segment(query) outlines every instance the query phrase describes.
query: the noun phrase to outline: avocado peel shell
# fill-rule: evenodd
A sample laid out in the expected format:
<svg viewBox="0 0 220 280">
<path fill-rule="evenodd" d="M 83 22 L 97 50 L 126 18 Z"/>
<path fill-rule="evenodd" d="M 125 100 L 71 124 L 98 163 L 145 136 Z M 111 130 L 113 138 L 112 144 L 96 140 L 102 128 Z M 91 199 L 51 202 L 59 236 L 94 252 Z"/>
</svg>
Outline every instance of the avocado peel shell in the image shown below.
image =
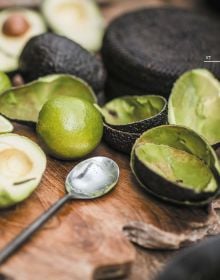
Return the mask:
<svg viewBox="0 0 220 280">
<path fill-rule="evenodd" d="M 88 84 L 82 80 L 76 77 L 71 75 L 59 74 L 49 75 L 24 85 L 17 87 L 12 88 L 8 90 L 1 94 L 0 99 L 0 113 L 6 117 L 12 120 L 20 121 L 25 122 L 36 123 L 38 119 L 39 112 L 43 106 L 50 98 L 61 95 L 81 98 L 93 103 L 97 102 L 94 92 Z"/>
<path fill-rule="evenodd" d="M 177 204 L 191 205 L 198 206 L 207 204 L 215 198 L 219 192 L 220 180 L 220 169 L 218 159 L 216 154 L 212 148 L 202 137 L 192 130 L 183 126 L 171 125 L 164 125 L 149 130 L 142 134 L 136 141 L 132 149 L 130 165 L 132 171 L 140 185 L 146 189 L 150 193 L 164 200 Z M 140 150 L 144 151 L 141 156 Z"/>
</svg>

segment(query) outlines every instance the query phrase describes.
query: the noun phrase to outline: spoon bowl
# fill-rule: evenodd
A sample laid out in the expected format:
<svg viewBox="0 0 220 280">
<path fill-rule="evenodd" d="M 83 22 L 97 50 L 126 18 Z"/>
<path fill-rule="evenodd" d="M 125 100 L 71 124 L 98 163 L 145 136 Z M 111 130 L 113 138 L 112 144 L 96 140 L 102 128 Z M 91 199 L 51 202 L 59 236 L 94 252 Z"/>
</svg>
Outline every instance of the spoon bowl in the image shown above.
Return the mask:
<svg viewBox="0 0 220 280">
<path fill-rule="evenodd" d="M 73 197 L 71 198 L 80 199 L 91 199 L 96 198 L 102 196 L 107 193 L 115 186 L 118 181 L 119 175 L 119 170 L 118 166 L 114 161 L 109 158 L 99 156 L 101 157 L 94 157 L 81 162 L 74 167 L 67 176 L 65 184 L 67 192 Z"/>
</svg>

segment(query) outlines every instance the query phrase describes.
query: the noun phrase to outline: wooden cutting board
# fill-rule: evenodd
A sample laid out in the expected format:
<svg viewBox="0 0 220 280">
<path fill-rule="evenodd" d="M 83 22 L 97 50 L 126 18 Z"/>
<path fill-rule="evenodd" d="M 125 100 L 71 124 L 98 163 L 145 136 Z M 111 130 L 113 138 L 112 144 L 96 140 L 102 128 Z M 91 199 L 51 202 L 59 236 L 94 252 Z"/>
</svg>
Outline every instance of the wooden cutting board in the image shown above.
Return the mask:
<svg viewBox="0 0 220 280">
<path fill-rule="evenodd" d="M 198 211 L 171 206 L 153 198 L 145 193 L 137 184 L 131 173 L 129 165 L 129 158 L 125 155 L 116 152 L 102 144 L 90 156 L 102 155 L 110 157 L 118 163 L 120 170 L 120 179 L 115 189 L 109 194 L 104 197 L 91 201 L 72 201 L 65 206 L 15 254 L 0 268 L 1 273 L 17 280 L 35 280 L 43 279 L 52 280 L 56 279 L 63 280 L 72 280 L 109 278 L 129 274 L 133 262 L 138 264 L 133 269 L 128 279 L 150 279 L 164 262 L 169 253 L 145 251 L 140 249 L 137 257 L 135 248 L 127 239 L 123 232 L 123 227 L 131 221 L 142 221 L 167 231 L 181 233 L 188 220 L 199 222 L 206 216 L 206 212 L 198 218 Z M 48 157 L 47 169 L 39 188 L 24 202 L 10 209 L 0 211 L 0 244 L 1 248 L 52 204 L 65 194 L 64 185 L 65 177 L 76 163 L 59 161 Z M 33 140 L 37 141 L 34 129 L 23 125 L 16 124 L 15 132 L 27 136 Z"/>
</svg>

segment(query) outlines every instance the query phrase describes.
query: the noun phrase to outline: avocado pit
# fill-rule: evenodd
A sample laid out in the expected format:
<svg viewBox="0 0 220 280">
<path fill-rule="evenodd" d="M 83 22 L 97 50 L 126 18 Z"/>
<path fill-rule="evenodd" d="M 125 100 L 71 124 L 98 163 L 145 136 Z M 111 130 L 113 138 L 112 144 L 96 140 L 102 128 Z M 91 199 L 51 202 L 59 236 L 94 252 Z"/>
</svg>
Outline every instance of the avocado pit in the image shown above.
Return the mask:
<svg viewBox="0 0 220 280">
<path fill-rule="evenodd" d="M 24 16 L 18 13 L 14 13 L 14 14 L 9 15 L 2 27 L 2 32 L 7 36 L 14 37 L 18 37 L 23 35 L 29 30 L 30 26 L 29 22 L 28 22 Z"/>
</svg>

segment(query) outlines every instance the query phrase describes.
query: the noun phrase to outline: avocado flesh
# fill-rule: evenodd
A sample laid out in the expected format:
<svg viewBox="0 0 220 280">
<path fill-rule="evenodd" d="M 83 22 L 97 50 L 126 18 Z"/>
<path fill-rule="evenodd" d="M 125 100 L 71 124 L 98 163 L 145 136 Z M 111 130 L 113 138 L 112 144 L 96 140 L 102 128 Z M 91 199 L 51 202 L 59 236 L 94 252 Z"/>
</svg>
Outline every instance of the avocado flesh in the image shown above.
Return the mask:
<svg viewBox="0 0 220 280">
<path fill-rule="evenodd" d="M 0 113 L 10 119 L 24 121 L 33 122 L 37 122 L 38 116 L 40 111 L 42 107 L 46 102 L 50 98 L 61 95 L 67 96 L 78 97 L 94 103 L 96 100 L 95 96 L 92 90 L 85 82 L 80 79 L 70 75 L 64 75 L 52 75 L 46 76 L 37 80 L 33 82 L 20 87 L 10 89 L 4 92 L 0 97 Z"/>
<path fill-rule="evenodd" d="M 29 9 L 19 8 L 12 8 L 10 9 L 5 9 L 0 12 L 0 62 L 1 60 L 0 67 L 0 71 L 10 72 L 16 70 L 18 67 L 18 58 L 24 46 L 29 39 L 34 36 L 46 32 L 46 26 L 40 14 L 35 11 Z M 7 18 L 14 14 L 21 14 L 26 19 L 30 26 L 27 32 L 22 35 L 18 37 L 7 36 L 7 35 L 3 33 L 2 29 L 3 25 Z"/>
<path fill-rule="evenodd" d="M 187 126 L 194 130 L 206 138 L 208 142 L 212 145 L 220 142 L 220 128 L 219 130 L 220 116 L 219 112 L 220 104 L 220 84 L 214 77 L 210 72 L 204 69 L 197 69 L 186 73 L 180 77 L 175 84 L 172 91 L 169 101 L 168 108 L 168 119 L 170 124 L 175 124 Z"/>
<path fill-rule="evenodd" d="M 113 125 L 124 125 L 134 123 L 146 119 L 153 117 L 161 112 L 165 105 L 165 101 L 161 98 L 157 96 L 126 96 L 128 97 L 117 98 L 107 103 L 101 110 L 106 122 L 107 123 Z"/>
<path fill-rule="evenodd" d="M 39 146 L 27 138 L 16 134 L 7 133 L 7 134 L 0 135 L 0 207 L 4 208 L 20 202 L 28 197 L 34 190 L 38 185 L 45 170 L 46 166 L 46 157 L 44 153 Z"/>
<path fill-rule="evenodd" d="M 155 172 L 166 179 L 175 183 L 177 187 L 179 186 L 190 189 L 194 190 L 196 192 L 205 192 L 209 191 L 214 192 L 217 188 L 217 184 L 215 179 L 211 171 L 207 165 L 201 160 L 195 156 L 191 154 L 184 151 L 180 150 L 164 145 L 160 145 L 149 143 L 145 143 L 147 144 L 142 144 L 136 147 L 135 152 L 136 155 L 141 162 Z"/>
<path fill-rule="evenodd" d="M 95 1 L 75 0 L 46 0 L 42 2 L 41 10 L 43 14 L 51 29 L 57 34 L 65 36 L 70 39 L 76 42 L 88 50 L 94 52 L 99 50 L 101 46 L 102 42 L 102 38 L 104 33 L 104 21 L 98 6 Z"/>
<path fill-rule="evenodd" d="M 213 150 L 210 147 L 197 133 L 192 130 L 185 127 L 174 125 L 166 125 L 157 127 L 150 130 L 143 134 L 138 140 L 138 144 L 145 143 L 153 143 L 159 145 L 163 144 L 186 152 L 196 156 L 205 162 L 209 167 L 214 165 L 216 169 L 220 172 L 220 166 L 218 162 L 217 157 Z"/>
</svg>

